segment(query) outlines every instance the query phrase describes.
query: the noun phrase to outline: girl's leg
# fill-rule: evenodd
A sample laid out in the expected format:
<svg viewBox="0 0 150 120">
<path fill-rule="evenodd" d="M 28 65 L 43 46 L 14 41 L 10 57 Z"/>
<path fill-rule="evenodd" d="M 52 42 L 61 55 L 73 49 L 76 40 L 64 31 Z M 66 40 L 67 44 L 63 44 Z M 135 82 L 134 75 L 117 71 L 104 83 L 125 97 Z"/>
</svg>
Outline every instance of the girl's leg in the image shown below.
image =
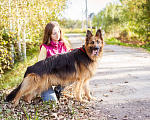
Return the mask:
<svg viewBox="0 0 150 120">
<path fill-rule="evenodd" d="M 55 87 L 54 90 L 58 100 L 59 100 L 62 94 L 61 91 L 66 87 L 59 85 Z"/>
<path fill-rule="evenodd" d="M 44 102 L 45 101 L 51 101 L 49 100 L 53 101 L 57 101 L 57 98 L 55 92 L 51 86 L 48 90 L 42 93 L 41 92 L 41 96 Z"/>
<path fill-rule="evenodd" d="M 59 91 L 63 91 L 65 87 L 70 85 L 74 83 L 74 81 L 69 82 L 66 86 L 63 86 L 59 85 L 55 87 L 55 90 Z"/>
<path fill-rule="evenodd" d="M 64 91 L 65 86 L 58 85 L 59 86 L 56 86 L 54 90 L 56 94 L 58 100 L 59 100 L 62 94 L 63 89 Z M 74 81 L 67 84 L 69 85 L 65 85 L 67 86 L 73 84 L 74 82 Z"/>
<path fill-rule="evenodd" d="M 59 91 L 64 90 L 65 87 L 60 85 L 58 85 L 57 87 L 56 85 L 56 90 Z"/>
</svg>

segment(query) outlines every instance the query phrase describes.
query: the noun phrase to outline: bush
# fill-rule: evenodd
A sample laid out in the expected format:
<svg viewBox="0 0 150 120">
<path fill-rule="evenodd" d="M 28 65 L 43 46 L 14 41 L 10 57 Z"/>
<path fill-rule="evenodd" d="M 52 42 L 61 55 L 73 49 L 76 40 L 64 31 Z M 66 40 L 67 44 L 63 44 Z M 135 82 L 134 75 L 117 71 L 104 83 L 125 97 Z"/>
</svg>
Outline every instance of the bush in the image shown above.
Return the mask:
<svg viewBox="0 0 150 120">
<path fill-rule="evenodd" d="M 24 59 L 19 60 L 17 43 L 16 40 L 18 39 L 11 37 L 13 36 L 10 36 L 9 32 L 6 32 L 8 31 L 3 29 L 3 28 L 1 28 L 0 33 L 0 74 L 4 74 L 4 72 L 12 68 L 14 64 L 14 62 L 16 63 L 21 61 Z M 28 41 L 26 44 L 26 56 L 31 56 L 39 50 L 39 40 L 35 40 L 33 41 Z M 13 49 L 14 49 L 12 52 L 12 46 L 13 44 Z"/>
<path fill-rule="evenodd" d="M 4 70 L 10 69 L 11 67 L 11 62 L 10 62 L 12 58 L 11 57 L 11 51 L 10 46 L 13 42 L 13 38 L 8 34 L 7 33 L 6 31 L 0 30 L 0 74 L 4 73 Z"/>
<path fill-rule="evenodd" d="M 128 35 L 128 34 L 127 30 L 123 30 L 120 34 L 120 36 L 127 37 Z"/>
</svg>

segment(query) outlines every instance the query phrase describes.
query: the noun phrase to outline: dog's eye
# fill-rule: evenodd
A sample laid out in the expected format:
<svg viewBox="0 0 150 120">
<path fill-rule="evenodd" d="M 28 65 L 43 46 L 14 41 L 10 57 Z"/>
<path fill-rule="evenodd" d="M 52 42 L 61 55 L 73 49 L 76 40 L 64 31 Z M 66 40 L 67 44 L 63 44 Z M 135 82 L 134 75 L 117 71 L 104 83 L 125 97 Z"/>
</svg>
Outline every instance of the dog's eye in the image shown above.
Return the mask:
<svg viewBox="0 0 150 120">
<path fill-rule="evenodd" d="M 97 40 L 98 45 L 99 43 L 101 42 Z"/>
<path fill-rule="evenodd" d="M 94 41 L 92 41 L 91 44 L 94 44 Z"/>
</svg>

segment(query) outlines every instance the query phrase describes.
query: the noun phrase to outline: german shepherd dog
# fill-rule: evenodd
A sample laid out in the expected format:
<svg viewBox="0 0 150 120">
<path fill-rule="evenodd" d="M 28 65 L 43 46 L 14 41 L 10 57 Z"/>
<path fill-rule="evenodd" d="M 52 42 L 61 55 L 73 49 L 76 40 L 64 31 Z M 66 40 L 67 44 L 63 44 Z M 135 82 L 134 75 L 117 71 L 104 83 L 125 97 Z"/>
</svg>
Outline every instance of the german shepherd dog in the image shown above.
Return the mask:
<svg viewBox="0 0 150 120">
<path fill-rule="evenodd" d="M 74 95 L 77 100 L 82 102 L 81 92 L 82 90 L 83 89 L 88 100 L 94 100 L 94 98 L 90 95 L 89 84 L 89 79 L 93 76 L 96 71 L 98 64 L 99 59 L 102 57 L 103 51 L 103 40 L 101 30 L 99 29 L 94 37 L 91 31 L 87 30 L 85 41 L 85 46 L 84 44 L 81 48 L 75 49 L 70 52 L 65 53 L 61 54 L 57 54 L 55 55 L 38 62 L 33 65 L 28 67 L 25 73 L 23 80 L 19 86 L 15 89 L 6 97 L 6 101 L 13 101 L 14 105 L 18 105 L 21 96 L 24 96 L 24 100 L 28 102 L 29 103 L 31 103 L 31 100 L 38 94 L 40 94 L 48 89 L 50 86 L 55 85 L 59 85 L 59 84 L 63 86 L 67 85 L 70 82 L 75 82 Z"/>
</svg>

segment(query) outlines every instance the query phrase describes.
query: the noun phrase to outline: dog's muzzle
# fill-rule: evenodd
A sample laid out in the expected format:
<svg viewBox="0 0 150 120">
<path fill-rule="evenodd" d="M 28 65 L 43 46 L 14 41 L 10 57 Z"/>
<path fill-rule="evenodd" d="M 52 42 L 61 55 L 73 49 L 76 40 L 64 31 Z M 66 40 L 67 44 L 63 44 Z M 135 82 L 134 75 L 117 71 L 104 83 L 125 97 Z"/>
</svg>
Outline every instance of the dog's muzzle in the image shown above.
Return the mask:
<svg viewBox="0 0 150 120">
<path fill-rule="evenodd" d="M 94 46 L 96 47 L 92 47 L 91 46 L 92 56 L 96 55 L 97 57 L 99 54 L 100 46 Z"/>
</svg>

